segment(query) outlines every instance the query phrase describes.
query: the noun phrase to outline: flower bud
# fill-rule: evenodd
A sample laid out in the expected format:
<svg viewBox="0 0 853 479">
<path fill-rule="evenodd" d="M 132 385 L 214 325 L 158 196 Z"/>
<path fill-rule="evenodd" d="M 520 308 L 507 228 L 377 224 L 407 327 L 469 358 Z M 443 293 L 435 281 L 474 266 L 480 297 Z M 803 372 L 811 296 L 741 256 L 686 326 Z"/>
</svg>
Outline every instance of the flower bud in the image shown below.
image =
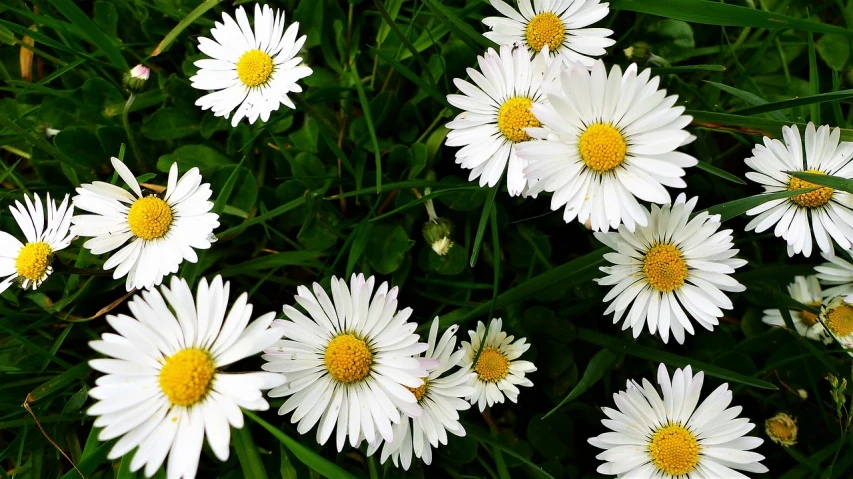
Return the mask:
<svg viewBox="0 0 853 479">
<path fill-rule="evenodd" d="M 438 255 L 442 256 L 448 253 L 453 244 L 451 237 L 453 225 L 449 220 L 442 218 L 437 218 L 426 223 L 423 229 L 424 238 Z"/>
<path fill-rule="evenodd" d="M 127 90 L 133 93 L 140 92 L 143 88 L 145 83 L 148 79 L 150 74 L 150 69 L 143 65 L 139 64 L 126 73 L 123 79 L 124 85 Z"/>
<path fill-rule="evenodd" d="M 792 417 L 785 413 L 780 413 L 765 421 L 765 430 L 769 438 L 774 442 L 783 446 L 791 446 L 796 444 L 798 429 L 795 421 Z"/>
</svg>

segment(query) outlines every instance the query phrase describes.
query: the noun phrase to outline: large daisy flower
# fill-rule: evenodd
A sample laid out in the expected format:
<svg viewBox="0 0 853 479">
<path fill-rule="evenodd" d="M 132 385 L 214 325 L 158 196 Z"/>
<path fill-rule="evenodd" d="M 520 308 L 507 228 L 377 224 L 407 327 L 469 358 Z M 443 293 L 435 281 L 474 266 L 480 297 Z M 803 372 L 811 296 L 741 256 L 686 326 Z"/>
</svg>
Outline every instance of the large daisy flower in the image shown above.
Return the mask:
<svg viewBox="0 0 853 479">
<path fill-rule="evenodd" d="M 615 65 L 607 75 L 604 64 L 599 60 L 594 65 L 591 72 L 578 63 L 563 71 L 553 93 L 547 93 L 548 103 L 533 105 L 532 111 L 545 128 L 528 128 L 530 136 L 547 141 L 531 141 L 518 146 L 518 155 L 530 164 L 525 170 L 525 178 L 541 181 L 531 188 L 531 195 L 543 191 L 554 192 L 550 206 L 554 211 L 565 205 L 564 220 L 568 222 L 576 218 L 596 231 L 606 231 L 624 223 L 631 232 L 637 225 L 646 226 L 647 219 L 637 199 L 666 205 L 672 201 L 666 187 L 685 188 L 683 168 L 697 165 L 696 158 L 674 150 L 693 141 L 695 137 L 684 130 L 693 117 L 683 115 L 684 107 L 674 106 L 678 96 L 666 96 L 666 91 L 658 89 L 659 77 L 650 78 L 649 69 L 637 74 L 636 64 L 630 65 L 624 73 Z"/>
<path fill-rule="evenodd" d="M 242 408 L 249 410 L 265 410 L 269 407 L 261 391 L 283 384 L 282 375 L 262 372 L 234 374 L 224 373 L 220 369 L 241 359 L 252 356 L 275 343 L 281 336 L 280 330 L 268 328 L 276 315 L 270 312 L 248 324 L 254 310 L 245 293 L 239 296 L 227 314 L 230 285 L 218 276 L 210 283 L 201 279 L 195 300 L 186 281 L 173 275 L 170 286 L 143 292 L 127 304 L 132 315 L 107 316 L 106 320 L 118 334 L 104 333 L 100 340 L 90 342 L 90 347 L 110 358 L 90 360 L 90 367 L 107 374 L 96 379 L 96 386 L 88 394 L 99 401 L 88 410 L 88 414 L 98 416 L 93 425 L 101 429 L 98 438 L 103 441 L 119 438 L 110 451 L 108 458 L 115 459 L 137 448 L 130 465 L 131 472 L 144 467 L 145 476 L 152 477 L 169 454 L 166 470 L 168 479 L 195 478 L 204 437 L 217 458 L 225 462 L 229 456 L 230 428 L 243 428 Z"/>
<path fill-rule="evenodd" d="M 126 290 L 148 288 L 160 284 L 166 274 L 176 273 L 182 261 L 197 262 L 196 249 L 208 249 L 215 239 L 211 231 L 219 226 L 218 215 L 210 212 L 214 204 L 208 200 L 212 194 L 209 184 L 203 183 L 198 168 L 192 168 L 179 178 L 177 163 L 173 163 L 169 172 L 167 187 L 163 195 L 144 195 L 137 180 L 124 163 L 112 157 L 112 164 L 118 174 L 130 188 L 129 192 L 117 186 L 102 182 L 81 185 L 72 201 L 77 209 L 92 213 L 73 216 L 72 233 L 89 238 L 84 244 L 94 255 L 119 250 L 104 263 L 104 270 L 115 268 L 113 278 L 127 277 Z"/>
<path fill-rule="evenodd" d="M 847 352 L 853 357 L 853 296 L 838 297 L 828 300 L 821 309 L 819 317 L 820 321 L 825 327 L 826 331 L 833 336 L 844 349 L 852 350 Z"/>
<path fill-rule="evenodd" d="M 313 284 L 313 293 L 305 286 L 299 286 L 295 299 L 311 318 L 288 304 L 283 307 L 288 320 L 275 320 L 286 338 L 265 352 L 263 370 L 287 374 L 288 383 L 269 392 L 270 397 L 289 397 L 279 409 L 281 415 L 293 412 L 291 419 L 300 434 L 305 434 L 319 422 L 316 436 L 318 443 L 325 444 L 337 425 L 336 445 L 339 451 L 343 449 L 348 435 L 351 446 L 356 448 L 363 438 L 371 444 L 380 438 L 386 441 L 393 440 L 392 425 L 402 421 L 400 407 L 411 416 L 419 417 L 423 413 L 413 392 L 424 383 L 421 378 L 428 377 L 427 366 L 434 366 L 434 361 L 414 357 L 428 349 L 428 344 L 418 342 L 419 336 L 414 332 L 418 324 L 407 321 L 413 311 L 409 308 L 397 311 L 397 287 L 391 288 L 384 282 L 374 290 L 375 279 L 353 274 L 349 288 L 344 280 L 333 277 L 331 281 L 331 299 L 318 283 Z"/>
<path fill-rule="evenodd" d="M 470 367 L 475 373 L 470 382 L 474 389 L 473 393 L 467 398 L 472 405 L 477 404 L 481 412 L 497 403 L 503 403 L 505 397 L 516 404 L 520 391 L 517 386 L 532 387 L 533 383 L 524 374 L 537 371 L 535 365 L 529 361 L 517 360 L 530 346 L 523 337 L 516 341 L 514 337 L 502 331 L 502 319 L 493 317 L 488 328 L 479 320 L 476 331 L 469 331 L 470 343 L 464 340 L 460 346 L 466 353 L 461 363 L 462 367 Z M 476 357 L 482 346 L 479 358 Z"/>
<path fill-rule="evenodd" d="M 819 308 L 822 304 L 821 287 L 816 276 L 796 276 L 794 282 L 787 286 L 788 292 L 791 298 L 802 304 Z M 799 334 L 813 340 L 827 340 L 825 330 L 818 320 L 817 314 L 804 310 L 798 311 L 790 310 L 789 312 L 795 328 Z M 762 319 L 764 323 L 775 326 L 787 327 L 780 309 L 766 309 Z"/>
<path fill-rule="evenodd" d="M 827 187 L 822 187 L 816 190 L 786 198 L 769 201 L 747 211 L 747 215 L 757 216 L 746 225 L 746 231 L 754 230 L 759 234 L 775 225 L 774 234 L 786 240 L 788 256 L 801 253 L 807 257 L 812 253 L 812 236 L 821 251 L 834 256 L 833 239 L 843 250 L 849 250 L 853 244 L 853 198 L 849 193 Z M 853 179 L 853 142 L 839 142 L 840 129 L 823 125 L 816 130 L 813 123 L 808 123 L 805 134 L 805 155 L 801 137 L 797 125 L 782 127 L 785 143 L 765 137 L 763 145 L 756 145 L 752 152 L 753 156 L 744 162 L 755 171 L 746 173 L 747 178 L 761 184 L 766 192 L 791 191 L 819 186 L 792 176 L 787 171 L 798 171 Z"/>
<path fill-rule="evenodd" d="M 464 437 L 465 431 L 459 420 L 458 411 L 470 409 L 470 404 L 462 399 L 474 393 L 474 388 L 468 385 L 474 376 L 469 367 L 457 367 L 466 353 L 463 349 L 455 350 L 457 325 L 453 325 L 446 330 L 439 340 L 438 335 L 439 320 L 437 316 L 431 325 L 425 358 L 434 360 L 438 363 L 426 365 L 429 373 L 423 380 L 422 386 L 412 390 L 424 414 L 419 417 L 405 417 L 400 423 L 393 426 L 393 441 L 385 441 L 381 454 L 382 464 L 391 456 L 394 465 L 409 470 L 413 455 L 429 465 L 432 459 L 432 448 L 447 444 L 447 432 Z M 369 446 L 368 455 L 375 453 L 384 442 L 378 441 Z M 445 375 L 455 367 L 455 371 Z"/>
<path fill-rule="evenodd" d="M 530 111 L 531 105 L 545 102 L 544 89 L 555 79 L 559 70 L 559 62 L 550 62 L 546 56 L 540 56 L 532 60 L 528 51 L 517 46 L 501 46 L 499 54 L 490 48 L 479 60 L 480 71 L 468 67 L 467 72 L 474 84 L 458 78 L 453 81 L 462 94 L 452 94 L 447 96 L 449 103 L 463 110 L 455 119 L 446 125 L 451 131 L 447 135 L 446 145 L 462 148 L 456 151 L 456 163 L 471 171 L 469 181 L 478 178 L 481 186 L 495 186 L 507 169 L 507 184 L 510 195 L 516 196 L 524 192 L 528 184 L 523 175 L 523 170 L 527 163 L 516 156 L 516 146 L 531 139 L 524 128 L 540 126 L 539 122 Z"/>
<path fill-rule="evenodd" d="M 828 262 L 815 267 L 816 276 L 822 285 L 827 286 L 832 286 L 823 290 L 823 296 L 827 297 L 844 296 L 853 294 L 853 263 L 832 254 L 822 253 L 821 254 Z M 853 259 L 853 252 L 848 251 L 847 254 Z"/>
<path fill-rule="evenodd" d="M 292 23 L 285 32 L 285 15 L 283 11 L 274 11 L 267 5 L 255 4 L 253 31 L 242 5 L 236 9 L 236 22 L 228 13 L 223 13 L 223 23 L 217 22 L 211 30 L 212 39 L 204 37 L 199 38 L 199 50 L 212 58 L 195 61 L 199 71 L 190 79 L 194 88 L 202 90 L 217 90 L 198 99 L 195 103 L 204 110 L 211 109 L 215 115 L 227 118 L 234 113 L 230 123 L 235 127 L 244 116 L 253 124 L 259 117 L 264 121 L 268 121 L 271 113 L 283 104 L 290 108 L 296 107 L 288 96 L 290 92 L 300 93 L 303 89 L 295 82 L 312 74 L 311 68 L 301 64 L 303 58 L 295 57 L 307 39 L 304 35 L 297 39 L 298 22 Z"/>
<path fill-rule="evenodd" d="M 631 233 L 626 226 L 620 226 L 618 232 L 595 233 L 595 238 L 614 250 L 603 257 L 614 265 L 599 268 L 608 275 L 596 280 L 599 284 L 613 287 L 604 298 L 604 302 L 611 302 L 604 314 L 614 313 L 614 325 L 626 314 L 622 329 L 633 328 L 633 336 L 638 338 L 645 322 L 653 335 L 658 330 L 662 339 L 666 343 L 671 332 L 678 343 L 683 343 L 686 332 L 695 334 L 691 319 L 711 331 L 723 314 L 722 309 L 732 309 L 732 302 L 722 291 L 739 292 L 745 290 L 744 286 L 730 276 L 738 268 L 746 264 L 745 260 L 732 258 L 739 251 L 733 248 L 732 230 L 719 231 L 721 217 L 704 212 L 698 213 L 691 219 L 698 197 L 687 201 L 683 193 L 678 196 L 674 205 L 657 206 L 653 204 L 648 224 Z"/>
<path fill-rule="evenodd" d="M 700 394 L 705 374 L 701 372 L 693 376 L 690 366 L 676 370 L 671 380 L 665 366 L 660 364 L 657 380 L 661 388 L 662 396 L 647 379 L 643 379 L 642 386 L 633 380 L 628 381 L 626 390 L 613 394 L 617 409 L 602 408 L 607 418 L 601 421 L 610 431 L 588 440 L 591 445 L 606 450 L 595 457 L 606 462 L 597 468 L 597 473 L 621 477 L 667 479 L 734 478 L 748 479 L 745 475 L 737 471 L 763 473 L 769 470 L 759 462 L 765 457 L 752 451 L 763 443 L 763 439 L 745 435 L 756 426 L 745 418 L 737 418 L 743 408 L 739 406 L 729 407 L 733 396 L 725 382 L 700 403 Z"/>
<path fill-rule="evenodd" d="M 33 201 L 27 196 L 23 197 L 26 207 L 19 201 L 9 208 L 27 242 L 23 243 L 8 233 L 0 231 L 0 294 L 14 282 L 18 281 L 21 287 L 36 289 L 46 280 L 53 271 L 51 265 L 54 253 L 69 246 L 73 236 L 69 234 L 69 230 L 74 207 L 70 206 L 68 194 L 58 207 L 48 194 L 46 199 L 47 217 L 45 217 L 45 209 L 39 196 L 33 194 Z"/>
<path fill-rule="evenodd" d="M 606 54 L 605 49 L 616 42 L 610 38 L 614 31 L 603 28 L 585 28 L 606 17 L 609 12 L 609 4 L 594 0 L 532 0 L 518 0 L 519 12 L 501 0 L 491 0 L 491 4 L 505 17 L 487 17 L 482 22 L 492 30 L 483 35 L 499 44 L 505 45 L 521 42 L 533 54 L 551 55 L 568 65 L 574 62 L 580 62 L 589 68 L 595 61 L 591 58 Z"/>
</svg>

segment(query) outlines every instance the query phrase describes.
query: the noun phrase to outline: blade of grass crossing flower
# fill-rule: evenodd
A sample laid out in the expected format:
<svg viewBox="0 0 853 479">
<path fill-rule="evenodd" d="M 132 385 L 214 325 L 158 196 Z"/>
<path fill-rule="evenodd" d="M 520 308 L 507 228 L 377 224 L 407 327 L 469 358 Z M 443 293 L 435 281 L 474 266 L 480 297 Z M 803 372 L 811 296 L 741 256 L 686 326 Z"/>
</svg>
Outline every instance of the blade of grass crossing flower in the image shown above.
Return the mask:
<svg viewBox="0 0 853 479">
<path fill-rule="evenodd" d="M 49 0 L 52 5 L 75 25 L 79 27 L 88 36 L 89 40 L 98 47 L 116 68 L 124 72 L 128 71 L 130 68 L 115 43 L 106 36 L 89 16 L 85 13 L 71 0 Z"/>
<path fill-rule="evenodd" d="M 369 103 L 359 76 L 354 63 L 350 65 L 351 69 L 351 76 L 356 88 L 366 122 L 369 134 L 374 151 L 376 174 L 376 184 L 375 189 L 377 194 L 381 193 L 382 189 L 382 174 L 381 155 L 378 140 L 375 129 Z"/>
<path fill-rule="evenodd" d="M 262 419 L 253 412 L 245 410 L 242 412 L 265 429 L 284 445 L 298 460 L 307 466 L 313 471 L 329 479 L 356 479 L 353 475 L 311 450 L 304 446 L 298 441 L 291 438 L 276 427 Z"/>
<path fill-rule="evenodd" d="M 489 195 L 484 203 L 474 241 L 470 262 L 471 267 L 475 266 L 483 238 L 491 209 L 492 209 L 497 192 L 499 188 L 500 180 L 496 186 L 492 187 Z"/>
<path fill-rule="evenodd" d="M 704 371 L 707 375 L 719 378 L 734 383 L 743 384 L 763 389 L 778 390 L 776 386 L 768 382 L 761 380 L 700 361 L 665 351 L 640 345 L 635 342 L 604 334 L 585 328 L 577 327 L 577 339 L 592 344 L 607 348 L 614 352 L 621 353 L 647 360 L 663 363 L 673 367 L 683 367 L 689 365 L 698 370 Z"/>
<path fill-rule="evenodd" d="M 447 27 L 462 40 L 466 42 L 473 50 L 478 51 L 484 48 L 498 48 L 497 44 L 487 38 L 477 31 L 467 23 L 463 21 L 439 1 L 433 0 L 423 0 L 442 22 L 446 23 Z"/>
<path fill-rule="evenodd" d="M 786 172 L 797 178 L 816 184 L 851 193 L 853 193 L 853 180 L 830 175 L 824 175 L 795 171 Z"/>
<path fill-rule="evenodd" d="M 807 45 L 808 47 L 809 74 L 809 89 L 812 96 L 819 94 L 819 75 L 817 67 L 816 50 L 812 32 L 809 32 Z M 821 125 L 820 114 L 820 105 L 816 103 L 810 104 L 810 115 L 811 121 L 817 125 Z"/>
<path fill-rule="evenodd" d="M 186 28 L 198 19 L 202 15 L 222 1 L 223 0 L 206 0 L 200 4 L 178 23 L 160 42 L 151 53 L 151 57 L 156 56 L 165 51 Z"/>
<path fill-rule="evenodd" d="M 248 478 L 267 479 L 267 475 L 251 433 L 246 425 L 240 429 L 232 428 L 232 442 L 238 457 L 244 477 Z"/>
<path fill-rule="evenodd" d="M 595 385 L 611 368 L 621 357 L 608 349 L 604 348 L 594 355 L 588 364 L 581 378 L 575 386 L 563 400 L 555 407 L 542 417 L 543 420 L 558 410 L 565 404 L 578 397 L 591 387 Z"/>
<path fill-rule="evenodd" d="M 724 170 L 714 166 L 706 162 L 699 160 L 696 166 L 700 169 L 709 173 L 713 175 L 734 183 L 742 185 L 746 185 L 747 183 L 741 179 L 734 175 Z"/>
<path fill-rule="evenodd" d="M 745 213 L 749 210 L 766 202 L 778 199 L 786 198 L 813 191 L 819 188 L 813 188 L 806 188 L 789 191 L 784 191 L 758 195 L 731 201 L 713 206 L 705 210 L 712 214 L 720 214 L 722 222 Z"/>
</svg>

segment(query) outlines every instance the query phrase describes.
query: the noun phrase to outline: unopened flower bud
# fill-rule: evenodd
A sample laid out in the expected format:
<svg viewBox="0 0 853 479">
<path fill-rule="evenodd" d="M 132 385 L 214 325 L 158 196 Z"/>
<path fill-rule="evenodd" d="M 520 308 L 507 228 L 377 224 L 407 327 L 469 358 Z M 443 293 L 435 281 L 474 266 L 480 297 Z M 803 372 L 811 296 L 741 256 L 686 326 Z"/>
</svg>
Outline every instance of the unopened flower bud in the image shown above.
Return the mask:
<svg viewBox="0 0 853 479">
<path fill-rule="evenodd" d="M 634 61 L 638 63 L 645 63 L 649 58 L 651 54 L 651 50 L 649 45 L 644 42 L 636 42 L 629 47 L 623 50 L 627 58 Z"/>
<path fill-rule="evenodd" d="M 150 69 L 141 64 L 134 67 L 128 72 L 125 75 L 123 80 L 125 88 L 126 88 L 131 92 L 136 93 L 142 90 L 146 81 L 148 80 L 150 73 Z"/>
<path fill-rule="evenodd" d="M 808 397 L 808 392 L 804 389 L 799 389 L 798 388 L 797 393 L 802 400 L 806 400 Z"/>
<path fill-rule="evenodd" d="M 449 220 L 442 218 L 437 218 L 430 221 L 424 226 L 423 231 L 424 238 L 438 255 L 442 256 L 448 253 L 453 244 L 452 237 L 453 224 Z"/>
<path fill-rule="evenodd" d="M 772 441 L 783 446 L 791 446 L 796 444 L 798 430 L 796 422 L 792 417 L 785 413 L 780 413 L 765 421 L 765 431 Z"/>
</svg>

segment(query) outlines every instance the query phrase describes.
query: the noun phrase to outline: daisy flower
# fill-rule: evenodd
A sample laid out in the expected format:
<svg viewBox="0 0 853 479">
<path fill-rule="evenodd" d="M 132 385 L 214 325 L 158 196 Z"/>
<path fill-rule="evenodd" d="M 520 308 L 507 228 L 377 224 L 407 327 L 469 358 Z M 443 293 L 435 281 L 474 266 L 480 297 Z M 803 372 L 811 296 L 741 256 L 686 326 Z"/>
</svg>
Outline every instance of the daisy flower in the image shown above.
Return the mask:
<svg viewBox="0 0 853 479">
<path fill-rule="evenodd" d="M 182 261 L 197 262 L 196 249 L 209 249 L 215 238 L 211 231 L 219 226 L 218 215 L 210 212 L 214 204 L 208 200 L 212 194 L 209 184 L 203 183 L 198 168 L 193 168 L 179 178 L 177 163 L 173 163 L 169 172 L 167 188 L 162 196 L 153 194 L 144 196 L 139 184 L 126 165 L 116 158 L 110 160 L 117 173 L 130 188 L 129 192 L 117 186 L 102 182 L 81 185 L 72 201 L 77 209 L 92 213 L 73 216 L 72 234 L 91 238 L 82 245 L 96 255 L 119 250 L 104 263 L 104 270 L 115 268 L 113 275 L 115 279 L 126 276 L 126 290 L 149 288 L 160 284 L 165 276 L 177 272 Z"/>
<path fill-rule="evenodd" d="M 634 338 L 638 337 L 645 323 L 651 335 L 658 331 L 665 344 L 671 331 L 678 344 L 684 343 L 685 333 L 695 334 L 691 319 L 711 331 L 723 314 L 722 309 L 732 309 L 732 302 L 723 292 L 742 292 L 746 288 L 730 276 L 738 268 L 746 264 L 745 260 L 732 258 L 739 251 L 733 248 L 732 230 L 720 230 L 720 217 L 706 212 L 698 213 L 691 219 L 698 197 L 687 200 L 683 193 L 678 196 L 674 205 L 658 206 L 653 204 L 648 224 L 631 233 L 626 226 L 620 226 L 618 232 L 595 233 L 596 238 L 614 251 L 604 255 L 604 259 L 613 264 L 599 269 L 608 275 L 595 281 L 601 285 L 613 287 L 602 301 L 610 303 L 604 314 L 615 312 L 613 320 L 615 325 L 625 315 L 622 329 L 633 328 Z"/>
<path fill-rule="evenodd" d="M 838 297 L 828 300 L 821 309 L 819 319 L 829 333 L 837 340 L 840 346 L 846 349 L 853 349 L 853 296 Z M 853 357 L 853 350 L 848 353 Z"/>
<path fill-rule="evenodd" d="M 853 264 L 846 260 L 832 254 L 822 253 L 821 254 L 828 262 L 815 267 L 816 275 L 821 284 L 832 287 L 824 289 L 823 294 L 824 297 L 844 296 L 853 294 Z M 853 252 L 848 251 L 847 254 L 853 258 Z"/>
<path fill-rule="evenodd" d="M 167 478 L 195 478 L 204 438 L 217 458 L 225 462 L 229 456 L 230 428 L 242 428 L 244 423 L 241 408 L 259 411 L 269 407 L 261 392 L 284 383 L 282 375 L 262 372 L 235 374 L 224 373 L 220 369 L 241 359 L 252 356 L 275 343 L 281 336 L 280 331 L 268 328 L 276 315 L 270 312 L 249 323 L 253 310 L 246 293 L 240 295 L 227 313 L 230 285 L 217 275 L 209 284 L 204 278 L 200 281 L 195 300 L 186 281 L 173 275 L 171 286 L 145 291 L 127 304 L 132 315 L 107 316 L 106 320 L 118 334 L 104 333 L 100 339 L 89 343 L 93 349 L 109 357 L 90 361 L 90 367 L 107 374 L 99 377 L 89 395 L 99 401 L 86 412 L 97 417 L 93 425 L 102 429 L 98 438 L 103 441 L 119 438 L 108 454 L 108 459 L 115 459 L 137 448 L 130 465 L 131 472 L 145 467 L 144 474 L 149 478 L 159 469 L 168 454 Z"/>
<path fill-rule="evenodd" d="M 682 114 L 685 108 L 674 106 L 678 96 L 666 96 L 666 91 L 658 89 L 659 77 L 650 78 L 649 69 L 637 74 L 637 65 L 631 64 L 623 74 L 619 66 L 613 66 L 608 76 L 603 62 L 597 60 L 590 71 L 578 63 L 561 72 L 560 79 L 548 95 L 548 103 L 533 105 L 532 112 L 545 128 L 528 128 L 529 136 L 546 141 L 531 141 L 518 146 L 518 156 L 530 163 L 525 170 L 525 178 L 539 181 L 531 189 L 530 194 L 546 191 L 554 193 L 551 202 L 552 211 L 565 206 L 563 218 L 567 223 L 577 218 L 582 224 L 589 223 L 593 231 L 606 231 L 624 223 L 631 232 L 637 225 L 646 226 L 647 219 L 637 199 L 660 204 L 670 204 L 671 198 L 665 187 L 685 188 L 683 168 L 697 165 L 696 158 L 674 150 L 689 143 L 696 138 L 684 129 L 693 118 Z"/>
<path fill-rule="evenodd" d="M 774 226 L 774 235 L 786 239 L 788 255 L 801 254 L 807 257 L 812 253 L 812 236 L 821 251 L 830 256 L 834 255 L 833 239 L 843 250 L 849 250 L 853 244 L 853 198 L 849 193 L 825 187 L 816 190 L 781 199 L 771 200 L 749 210 L 745 214 L 756 217 L 746 225 L 746 231 L 764 232 Z M 767 193 L 812 188 L 820 186 L 788 175 L 787 171 L 797 171 L 853 179 L 853 142 L 839 142 L 840 129 L 823 125 L 816 130 L 813 123 L 808 123 L 805 134 L 805 151 L 797 125 L 782 127 L 784 142 L 764 137 L 764 145 L 756 145 L 752 152 L 753 156 L 745 160 L 746 164 L 755 171 L 746 173 L 747 178 L 761 184 Z"/>
<path fill-rule="evenodd" d="M 295 57 L 307 39 L 304 35 L 297 39 L 298 22 L 292 23 L 285 32 L 285 15 L 283 11 L 274 11 L 267 5 L 255 4 L 253 30 L 242 5 L 236 9 L 236 22 L 228 13 L 223 13 L 221 22 L 215 22 L 215 27 L 211 29 L 212 39 L 200 36 L 198 49 L 212 58 L 195 61 L 199 71 L 190 79 L 194 88 L 202 90 L 217 90 L 198 99 L 195 103 L 204 110 L 211 109 L 215 116 L 228 118 L 234 112 L 231 124 L 234 128 L 244 116 L 252 125 L 259 117 L 265 122 L 269 120 L 270 114 L 282 104 L 292 109 L 296 107 L 287 94 L 302 92 L 302 88 L 295 82 L 312 74 L 312 69 L 300 64 L 303 58 Z"/>
<path fill-rule="evenodd" d="M 660 364 L 657 380 L 661 389 L 662 397 L 648 380 L 643 379 L 642 386 L 633 380 L 628 381 L 626 390 L 613 394 L 617 409 L 602 408 L 607 417 L 601 421 L 610 431 L 588 440 L 593 446 L 606 450 L 595 457 L 605 461 L 596 471 L 601 474 L 635 478 L 677 479 L 688 478 L 748 478 L 737 471 L 763 473 L 769 470 L 759 462 L 765 457 L 752 451 L 764 442 L 761 438 L 745 435 L 756 426 L 744 418 L 737 418 L 743 408 L 739 406 L 729 407 L 733 396 L 725 382 L 700 403 L 700 394 L 705 374 L 701 372 L 693 376 L 690 366 L 676 370 L 671 380 L 665 366 Z"/>
<path fill-rule="evenodd" d="M 410 416 L 420 417 L 423 412 L 413 391 L 423 384 L 422 378 L 428 376 L 427 366 L 435 366 L 434 361 L 414 357 L 429 348 L 414 332 L 418 324 L 408 321 L 413 311 L 409 308 L 397 311 L 397 287 L 391 288 L 384 282 L 374 290 L 376 279 L 353 274 L 349 288 L 344 280 L 333 277 L 331 281 L 331 299 L 318 283 L 313 283 L 313 292 L 303 285 L 298 288 L 295 300 L 308 314 L 310 318 L 290 305 L 284 305 L 284 314 L 289 319 L 274 321 L 286 337 L 265 352 L 263 370 L 286 374 L 288 383 L 269 392 L 270 397 L 288 397 L 278 412 L 282 415 L 292 412 L 291 423 L 298 423 L 297 430 L 302 435 L 318 424 L 316 438 L 319 444 L 325 444 L 337 425 L 336 443 L 338 451 L 342 450 L 348 436 L 351 447 L 357 447 L 363 438 L 370 444 L 381 438 L 386 441 L 393 440 L 392 425 L 402 422 L 401 408 Z"/>
<path fill-rule="evenodd" d="M 446 125 L 451 131 L 447 133 L 446 146 L 461 147 L 456 153 L 456 163 L 471 171 L 469 180 L 479 179 L 479 185 L 494 187 L 507 170 L 507 186 L 511 196 L 521 195 L 530 184 L 524 179 L 523 170 L 527 163 L 516 155 L 517 146 L 531 139 L 525 129 L 529 127 L 538 127 L 540 123 L 530 110 L 532 105 L 545 102 L 544 88 L 556 78 L 559 71 L 559 62 L 550 62 L 546 55 L 540 56 L 532 60 L 528 51 L 518 46 L 502 46 L 499 54 L 490 48 L 483 57 L 478 57 L 480 71 L 468 67 L 467 72 L 474 84 L 461 79 L 454 79 L 455 84 L 462 94 L 447 95 L 448 103 L 464 111 Z"/>
<path fill-rule="evenodd" d="M 798 427 L 795 419 L 785 413 L 781 412 L 770 418 L 765 421 L 765 432 L 772 441 L 785 447 L 789 446 L 796 445 L 797 441 Z"/>
<path fill-rule="evenodd" d="M 426 368 L 429 373 L 423 380 L 422 385 L 415 389 L 409 388 L 414 394 L 424 414 L 420 417 L 405 417 L 400 423 L 393 426 L 393 441 L 385 441 L 381 454 L 381 463 L 385 463 L 390 456 L 395 465 L 408 470 L 411 464 L 413 454 L 427 465 L 431 464 L 432 448 L 447 444 L 447 432 L 460 436 L 465 436 L 465 430 L 459 422 L 459 415 L 457 411 L 470 409 L 470 404 L 462 399 L 474 393 L 474 389 L 469 384 L 474 375 L 468 367 L 457 367 L 466 353 L 461 349 L 455 351 L 457 325 L 453 325 L 446 330 L 439 340 L 438 336 L 439 318 L 435 317 L 431 326 L 425 358 L 435 360 L 437 365 L 431 364 Z M 369 446 L 368 455 L 374 454 L 384 442 L 378 441 Z M 452 372 L 446 375 L 452 368 L 457 368 Z"/>
<path fill-rule="evenodd" d="M 502 330 L 502 318 L 492 318 L 487 333 L 485 325 L 479 320 L 476 331 L 469 331 L 471 342 L 463 341 L 460 346 L 466 353 L 461 362 L 462 367 L 470 367 L 475 373 L 470 382 L 474 389 L 473 393 L 467 398 L 472 405 L 477 404 L 481 412 L 497 403 L 504 403 L 504 396 L 516 404 L 520 392 L 517 386 L 530 387 L 534 384 L 525 377 L 525 373 L 531 373 L 538 370 L 532 362 L 517 359 L 531 347 L 524 337 L 517 340 Z M 474 361 L 482 344 L 482 351 L 475 365 Z"/>
<path fill-rule="evenodd" d="M 821 287 L 816 276 L 796 276 L 794 282 L 788 285 L 788 293 L 793 299 L 802 304 L 817 307 L 822 305 Z M 824 328 L 818 321 L 817 314 L 804 310 L 798 311 L 790 310 L 790 315 L 796 330 L 799 334 L 813 340 L 827 340 Z M 763 322 L 770 325 L 783 327 L 787 326 L 779 309 L 766 309 L 764 313 Z"/>
<path fill-rule="evenodd" d="M 24 197 L 25 206 L 18 201 L 9 209 L 26 239 L 26 243 L 22 243 L 17 239 L 8 233 L 0 231 L 0 293 L 8 289 L 13 282 L 19 282 L 21 287 L 36 289 L 49 277 L 53 270 L 51 264 L 54 253 L 69 246 L 73 237 L 69 232 L 74 207 L 69 205 L 68 194 L 58 208 L 48 193 L 46 201 L 47 216 L 45 219 L 45 209 L 39 196 L 34 194 L 32 201 L 28 196 Z"/>
<path fill-rule="evenodd" d="M 483 35 L 501 45 L 507 45 L 519 42 L 527 47 L 531 54 L 551 55 L 568 65 L 577 61 L 588 67 L 595 61 L 590 57 L 602 56 L 606 53 L 605 49 L 616 42 L 610 38 L 614 31 L 603 28 L 585 28 L 606 17 L 609 12 L 609 4 L 594 0 L 532 0 L 518 0 L 518 12 L 502 0 L 491 0 L 491 3 L 504 17 L 487 17 L 482 22 L 492 30 Z"/>
</svg>

